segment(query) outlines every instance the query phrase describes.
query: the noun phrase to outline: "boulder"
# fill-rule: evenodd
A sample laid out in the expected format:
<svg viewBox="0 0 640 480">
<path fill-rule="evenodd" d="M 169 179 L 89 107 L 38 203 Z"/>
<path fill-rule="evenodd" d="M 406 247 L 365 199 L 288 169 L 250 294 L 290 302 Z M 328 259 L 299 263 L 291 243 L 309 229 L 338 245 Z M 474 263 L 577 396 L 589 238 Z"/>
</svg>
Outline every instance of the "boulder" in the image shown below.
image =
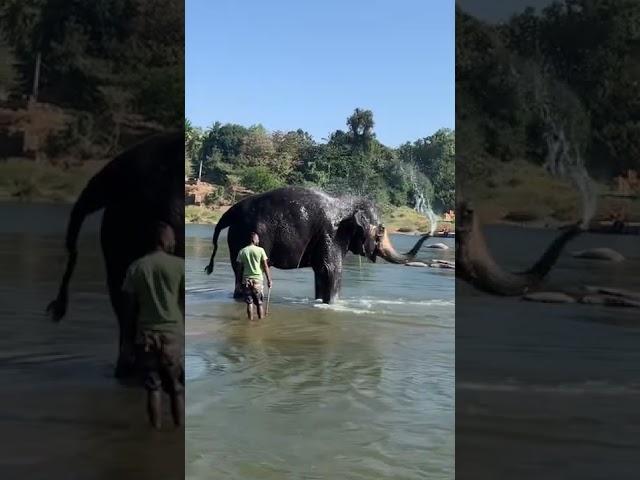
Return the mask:
<svg viewBox="0 0 640 480">
<path fill-rule="evenodd" d="M 437 243 L 433 244 L 430 244 L 425 246 L 425 248 L 438 249 L 444 250 L 448 250 L 449 248 L 448 246 L 443 243 Z"/>
<path fill-rule="evenodd" d="M 571 254 L 574 258 L 589 259 L 609 261 L 616 262 L 620 262 L 625 260 L 624 256 L 616 251 L 606 247 L 602 247 L 598 248 L 594 248 L 577 251 L 572 252 Z"/>
<path fill-rule="evenodd" d="M 530 301 L 546 303 L 575 303 L 576 299 L 569 295 L 565 293 L 559 292 L 535 292 L 526 294 L 522 298 L 523 300 Z"/>
</svg>

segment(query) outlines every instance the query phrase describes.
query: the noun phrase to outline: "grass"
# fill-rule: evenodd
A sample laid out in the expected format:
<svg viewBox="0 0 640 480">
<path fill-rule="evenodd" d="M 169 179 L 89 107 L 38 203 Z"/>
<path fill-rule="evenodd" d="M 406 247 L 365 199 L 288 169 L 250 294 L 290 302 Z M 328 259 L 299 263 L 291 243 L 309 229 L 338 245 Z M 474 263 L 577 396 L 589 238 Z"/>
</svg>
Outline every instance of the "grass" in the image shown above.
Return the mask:
<svg viewBox="0 0 640 480">
<path fill-rule="evenodd" d="M 409 207 L 392 207 L 383 210 L 383 221 L 386 227 L 392 232 L 427 232 L 430 226 L 428 221 L 425 217 Z M 216 208 L 201 206 L 190 205 L 185 208 L 185 223 L 202 224 L 211 224 L 216 223 L 224 211 L 220 208 Z M 454 230 L 453 225 L 450 230 Z M 441 222 L 438 226 L 442 226 Z"/>
<path fill-rule="evenodd" d="M 581 201 L 575 187 L 568 182 L 553 179 L 538 166 L 522 161 L 516 161 L 506 164 L 489 179 L 478 180 L 469 189 L 468 193 L 484 222 L 492 223 L 504 220 L 525 223 L 533 222 L 554 223 L 563 223 L 577 221 L 581 216 Z M 629 212 L 631 221 L 640 221 L 640 201 L 601 196 L 598 200 L 598 207 L 595 220 L 606 218 L 609 212 L 623 207 Z M 609 185 L 597 183 L 595 188 L 599 195 L 610 193 Z"/>
<path fill-rule="evenodd" d="M 409 207 L 405 206 L 401 207 L 391 207 L 393 208 L 383 210 L 383 221 L 385 225 L 390 231 L 407 232 L 412 232 L 416 231 L 425 232 L 429 231 L 430 227 L 428 220 L 425 217 Z"/>
<path fill-rule="evenodd" d="M 48 164 L 39 164 L 29 160 L 15 160 L 0 163 L 0 199 L 9 200 L 64 202 L 73 202 L 77 197 L 88 181 L 102 166 L 102 162 L 89 162 L 81 166 L 64 169 Z"/>
<path fill-rule="evenodd" d="M 221 216 L 223 211 L 219 209 L 215 209 L 202 206 L 189 205 L 185 207 L 185 223 L 192 224 L 211 224 L 216 223 Z"/>
</svg>

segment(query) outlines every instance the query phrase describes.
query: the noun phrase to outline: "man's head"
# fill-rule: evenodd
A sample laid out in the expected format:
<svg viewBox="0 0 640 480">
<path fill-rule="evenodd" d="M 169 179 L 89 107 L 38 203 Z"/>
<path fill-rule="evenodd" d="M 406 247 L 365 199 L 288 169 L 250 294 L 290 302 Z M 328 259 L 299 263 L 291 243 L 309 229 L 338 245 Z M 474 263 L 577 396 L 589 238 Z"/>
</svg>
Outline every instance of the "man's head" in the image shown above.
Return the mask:
<svg viewBox="0 0 640 480">
<path fill-rule="evenodd" d="M 252 232 L 249 237 L 250 244 L 257 245 L 255 246 L 259 245 L 259 237 L 257 233 L 256 232 Z"/>
<path fill-rule="evenodd" d="M 154 229 L 154 236 L 155 248 L 161 249 L 167 253 L 173 253 L 175 249 L 175 234 L 173 228 L 165 222 L 157 222 Z"/>
</svg>

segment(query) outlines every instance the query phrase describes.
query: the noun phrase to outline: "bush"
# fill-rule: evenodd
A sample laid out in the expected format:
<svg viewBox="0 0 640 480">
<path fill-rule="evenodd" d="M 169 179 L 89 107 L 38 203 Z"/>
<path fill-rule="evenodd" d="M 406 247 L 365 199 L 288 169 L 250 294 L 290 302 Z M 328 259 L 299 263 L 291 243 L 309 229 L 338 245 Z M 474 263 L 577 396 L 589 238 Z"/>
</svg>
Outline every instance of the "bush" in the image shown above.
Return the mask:
<svg viewBox="0 0 640 480">
<path fill-rule="evenodd" d="M 268 168 L 263 166 L 258 166 L 254 167 L 248 167 L 244 169 L 241 178 L 241 183 L 247 188 L 257 193 L 268 191 L 282 186 L 284 182 Z"/>
<path fill-rule="evenodd" d="M 206 195 L 204 199 L 204 203 L 206 206 L 210 206 L 218 204 L 222 200 L 224 199 L 224 188 L 219 186 L 214 186 L 214 190 Z"/>
</svg>

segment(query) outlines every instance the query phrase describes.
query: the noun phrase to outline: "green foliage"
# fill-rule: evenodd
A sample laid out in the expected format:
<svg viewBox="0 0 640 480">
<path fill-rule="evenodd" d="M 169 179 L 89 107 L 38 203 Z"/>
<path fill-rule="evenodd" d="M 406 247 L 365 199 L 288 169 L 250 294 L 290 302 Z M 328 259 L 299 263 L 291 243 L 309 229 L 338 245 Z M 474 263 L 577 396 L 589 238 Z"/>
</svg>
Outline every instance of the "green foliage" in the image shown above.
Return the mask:
<svg viewBox="0 0 640 480">
<path fill-rule="evenodd" d="M 21 94 L 30 94 L 36 57 L 40 54 L 42 61 L 39 86 L 39 100 L 65 107 L 94 112 L 110 117 L 113 124 L 119 124 L 125 114 L 136 114 L 170 129 L 180 125 L 183 108 L 182 100 L 184 88 L 183 72 L 184 58 L 184 9 L 182 4 L 173 0 L 120 0 L 87 2 L 80 0 L 5 0 L 0 6 L 0 29 L 15 54 Z"/>
<path fill-rule="evenodd" d="M 411 143 L 406 143 L 398 149 L 399 156 L 406 164 L 414 165 L 417 171 L 423 176 L 421 181 L 424 185 L 428 178 L 429 187 L 433 192 L 433 198 L 436 208 L 446 210 L 453 209 L 455 202 L 455 132 L 449 129 L 440 129 L 432 135 Z M 410 177 L 416 177 L 415 181 L 419 180 L 414 173 Z M 424 191 L 427 187 L 423 186 L 420 190 Z"/>
<path fill-rule="evenodd" d="M 0 99 L 7 97 L 19 86 L 19 81 L 15 56 L 12 48 L 11 48 L 3 37 L 1 29 L 0 31 Z"/>
<path fill-rule="evenodd" d="M 442 208 L 453 208 L 455 189 L 454 169 L 455 135 L 453 131 L 443 129 L 413 143 L 408 143 L 395 150 L 382 144 L 375 138 L 373 112 L 357 109 L 347 120 L 348 131 L 337 130 L 331 134 L 328 143 L 316 143 L 310 135 L 302 130 L 267 132 L 260 124 L 249 127 L 217 122 L 204 131 L 194 127 L 185 119 L 185 171 L 187 175 L 196 176 L 201 161 L 203 168 L 203 179 L 212 183 L 229 187 L 243 186 L 255 192 L 262 192 L 285 185 L 300 185 L 316 187 L 337 195 L 350 194 L 370 197 L 380 205 L 413 206 L 418 192 L 435 201 Z"/>
<path fill-rule="evenodd" d="M 554 2 L 537 13 L 530 7 L 501 25 L 486 24 L 460 10 L 456 10 L 456 119 L 457 129 L 464 139 L 459 146 L 457 180 L 470 183 L 503 167 L 500 163 L 523 159 L 539 163 L 545 155 L 543 107 L 547 106 L 554 123 L 561 125 L 572 145 L 586 160 L 591 171 L 606 180 L 630 168 L 640 170 L 640 92 L 637 79 L 640 75 L 640 3 L 630 0 L 564 0 Z"/>
<path fill-rule="evenodd" d="M 268 168 L 264 166 L 251 166 L 244 169 L 241 178 L 242 184 L 249 189 L 258 193 L 263 192 L 277 188 L 283 185 L 281 179 L 273 172 Z"/>
</svg>

